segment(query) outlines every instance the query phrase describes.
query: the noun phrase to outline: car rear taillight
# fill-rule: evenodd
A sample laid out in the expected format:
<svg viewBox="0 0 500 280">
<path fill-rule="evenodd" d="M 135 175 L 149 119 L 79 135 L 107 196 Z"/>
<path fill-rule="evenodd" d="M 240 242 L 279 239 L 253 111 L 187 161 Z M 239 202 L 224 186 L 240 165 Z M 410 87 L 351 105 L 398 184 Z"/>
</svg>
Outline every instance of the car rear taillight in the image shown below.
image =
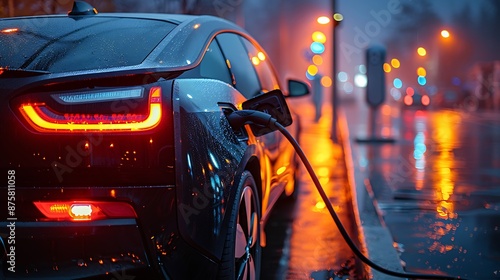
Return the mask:
<svg viewBox="0 0 500 280">
<path fill-rule="evenodd" d="M 98 113 L 91 114 L 87 113 L 72 112 L 58 112 L 49 106 L 44 102 L 32 102 L 22 103 L 19 108 L 23 116 L 34 129 L 39 132 L 65 133 L 72 132 L 119 132 L 146 131 L 154 128 L 159 124 L 162 115 L 161 94 L 161 87 L 154 87 L 150 89 L 148 101 L 148 112 L 145 114 L 123 113 L 110 113 L 106 114 Z M 78 106 L 78 104 L 86 103 L 110 101 L 114 99 L 122 99 L 134 97 L 134 91 L 130 90 L 120 91 L 57 95 L 57 98 L 66 105 L 70 105 Z"/>
<path fill-rule="evenodd" d="M 113 202 L 91 201 L 39 201 L 34 203 L 38 210 L 49 220 L 89 221 L 104 219 L 129 218 L 136 218 L 137 216 L 133 208 L 130 204 L 123 202 Z"/>
</svg>

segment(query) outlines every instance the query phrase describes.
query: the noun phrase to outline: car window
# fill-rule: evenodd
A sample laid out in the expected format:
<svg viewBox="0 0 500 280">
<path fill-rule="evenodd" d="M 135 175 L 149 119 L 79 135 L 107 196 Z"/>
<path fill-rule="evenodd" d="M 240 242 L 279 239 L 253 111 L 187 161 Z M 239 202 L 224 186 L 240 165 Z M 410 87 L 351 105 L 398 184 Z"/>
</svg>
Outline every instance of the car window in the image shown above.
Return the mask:
<svg viewBox="0 0 500 280">
<path fill-rule="evenodd" d="M 227 66 L 223 55 L 216 40 L 214 40 L 207 49 L 202 61 L 200 65 L 200 76 L 207 78 L 210 78 L 220 80 L 230 84 L 232 84 L 232 79 L 229 70 Z"/>
<path fill-rule="evenodd" d="M 273 71 L 269 61 L 266 56 L 264 52 L 245 38 L 241 38 L 247 50 L 248 58 L 253 64 L 260 81 L 262 91 L 265 92 L 280 88 L 278 81 Z"/>
<path fill-rule="evenodd" d="M 223 53 L 227 60 L 227 63 L 230 68 L 234 78 L 233 84 L 245 97 L 250 98 L 261 93 L 261 88 L 259 80 L 250 60 L 249 59 L 247 52 L 238 35 L 231 33 L 222 33 L 216 37 L 221 47 Z"/>
<path fill-rule="evenodd" d="M 110 68 L 115 67 L 138 65 L 146 58 L 157 45 L 176 25 L 165 21 L 109 17 L 89 17 L 82 20 L 75 20 L 69 17 L 60 17 L 62 18 L 38 19 L 44 24 L 28 24 L 21 19 L 9 19 L 0 21 L 0 30 L 11 30 L 11 32 L 1 32 L 0 37 L 1 46 L 0 55 L 0 66 L 9 68 L 48 71 L 54 73 L 73 71 Z"/>
</svg>

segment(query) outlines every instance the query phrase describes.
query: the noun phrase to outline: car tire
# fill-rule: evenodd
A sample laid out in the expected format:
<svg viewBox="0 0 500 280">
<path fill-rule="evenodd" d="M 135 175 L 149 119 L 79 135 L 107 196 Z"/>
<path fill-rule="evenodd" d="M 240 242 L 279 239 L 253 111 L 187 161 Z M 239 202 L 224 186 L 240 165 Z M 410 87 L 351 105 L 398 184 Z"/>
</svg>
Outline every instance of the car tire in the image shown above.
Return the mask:
<svg viewBox="0 0 500 280">
<path fill-rule="evenodd" d="M 243 172 L 236 192 L 233 206 L 229 218 L 229 226 L 222 258 L 220 268 L 218 279 L 260 279 L 261 252 L 260 239 L 260 228 L 261 210 L 255 180 L 249 171 Z"/>
</svg>

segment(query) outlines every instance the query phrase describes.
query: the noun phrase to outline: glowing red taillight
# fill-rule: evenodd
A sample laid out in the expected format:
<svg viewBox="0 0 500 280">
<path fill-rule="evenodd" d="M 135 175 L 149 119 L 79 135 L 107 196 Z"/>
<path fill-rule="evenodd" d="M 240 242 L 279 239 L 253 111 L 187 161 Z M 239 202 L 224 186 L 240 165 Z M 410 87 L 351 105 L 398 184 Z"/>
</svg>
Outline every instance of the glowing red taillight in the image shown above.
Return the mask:
<svg viewBox="0 0 500 280">
<path fill-rule="evenodd" d="M 123 202 L 113 202 L 91 201 L 39 201 L 34 203 L 37 208 L 47 219 L 52 220 L 88 221 L 103 219 L 128 218 L 136 218 L 137 216 L 133 208 L 130 204 Z"/>
<path fill-rule="evenodd" d="M 148 114 L 133 114 L 129 113 L 125 114 L 119 113 L 103 114 L 63 113 L 57 112 L 47 106 L 44 102 L 26 103 L 21 104 L 19 109 L 23 116 L 34 129 L 40 132 L 53 132 L 57 133 L 78 132 L 120 132 L 143 131 L 151 130 L 159 124 L 162 115 L 161 98 L 161 87 L 154 87 L 150 89 L 148 103 Z M 110 101 L 115 96 L 130 96 L 130 90 L 128 91 L 102 92 L 96 93 L 87 93 L 71 95 L 65 95 L 59 98 L 68 103 L 90 103 L 94 101 Z"/>
</svg>

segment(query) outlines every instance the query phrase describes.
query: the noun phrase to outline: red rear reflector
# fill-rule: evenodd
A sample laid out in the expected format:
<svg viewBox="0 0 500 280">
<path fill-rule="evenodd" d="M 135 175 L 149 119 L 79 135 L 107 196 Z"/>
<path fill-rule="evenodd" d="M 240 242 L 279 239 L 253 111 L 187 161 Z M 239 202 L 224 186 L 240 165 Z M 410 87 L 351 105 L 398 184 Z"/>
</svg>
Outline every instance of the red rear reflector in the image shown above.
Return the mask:
<svg viewBox="0 0 500 280">
<path fill-rule="evenodd" d="M 150 89 L 149 98 L 149 110 L 148 115 L 136 114 L 64 114 L 57 112 L 46 106 L 46 103 L 25 103 L 21 105 L 19 109 L 25 118 L 36 131 L 43 132 L 119 132 L 142 131 L 150 130 L 157 126 L 160 122 L 162 113 L 161 102 L 161 87 L 154 87 Z"/>
<path fill-rule="evenodd" d="M 88 201 L 77 201 L 59 202 L 40 201 L 38 202 L 34 202 L 35 205 L 47 219 L 53 220 L 89 221 L 102 219 L 125 218 L 137 218 L 136 213 L 130 204 L 123 202 L 110 202 Z"/>
</svg>

